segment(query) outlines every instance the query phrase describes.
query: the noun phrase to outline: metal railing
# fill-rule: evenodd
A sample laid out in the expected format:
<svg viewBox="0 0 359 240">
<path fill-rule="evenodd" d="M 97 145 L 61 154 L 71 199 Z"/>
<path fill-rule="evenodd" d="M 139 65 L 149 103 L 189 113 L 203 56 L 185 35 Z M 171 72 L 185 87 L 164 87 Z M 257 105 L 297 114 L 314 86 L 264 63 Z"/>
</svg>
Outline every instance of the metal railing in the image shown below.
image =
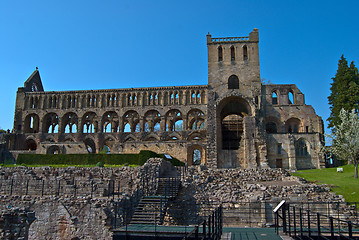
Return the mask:
<svg viewBox="0 0 359 240">
<path fill-rule="evenodd" d="M 331 239 L 359 239 L 359 224 L 348 220 L 341 219 L 340 216 L 334 217 L 331 215 L 324 214 L 290 204 L 283 201 L 274 209 L 275 219 L 275 229 L 278 234 L 280 227 L 284 233 L 294 238 L 299 239 L 306 237 L 310 238 Z"/>
<path fill-rule="evenodd" d="M 223 225 L 223 209 L 221 205 L 213 211 L 208 217 L 208 218 L 201 222 L 200 224 L 196 225 L 194 229 L 185 236 L 182 240 L 193 239 L 197 240 L 202 239 L 207 239 L 216 240 L 221 238 Z"/>
</svg>

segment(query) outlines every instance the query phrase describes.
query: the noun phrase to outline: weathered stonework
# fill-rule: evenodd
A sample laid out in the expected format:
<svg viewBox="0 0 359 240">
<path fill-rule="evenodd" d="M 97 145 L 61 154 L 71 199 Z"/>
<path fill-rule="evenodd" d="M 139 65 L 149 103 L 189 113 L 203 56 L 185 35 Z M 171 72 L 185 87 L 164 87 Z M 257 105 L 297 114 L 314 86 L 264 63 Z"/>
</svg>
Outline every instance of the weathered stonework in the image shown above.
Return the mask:
<svg viewBox="0 0 359 240">
<path fill-rule="evenodd" d="M 276 168 L 299 169 L 324 167 L 324 159 L 320 152 L 324 132 L 322 120 L 310 105 L 305 105 L 304 96 L 294 84 L 278 85 L 273 84 L 267 85 L 261 83 L 259 61 L 259 31 L 255 28 L 248 37 L 216 38 L 207 35 L 208 58 L 208 85 L 97 90 L 45 92 L 37 69 L 17 92 L 13 132 L 10 138 L 9 147 L 15 153 L 22 151 L 51 154 L 56 153 L 77 153 L 98 152 L 105 147 L 113 153 L 136 153 L 142 150 L 151 150 L 156 152 L 169 154 L 191 165 L 195 163 L 218 168 Z"/>
</svg>

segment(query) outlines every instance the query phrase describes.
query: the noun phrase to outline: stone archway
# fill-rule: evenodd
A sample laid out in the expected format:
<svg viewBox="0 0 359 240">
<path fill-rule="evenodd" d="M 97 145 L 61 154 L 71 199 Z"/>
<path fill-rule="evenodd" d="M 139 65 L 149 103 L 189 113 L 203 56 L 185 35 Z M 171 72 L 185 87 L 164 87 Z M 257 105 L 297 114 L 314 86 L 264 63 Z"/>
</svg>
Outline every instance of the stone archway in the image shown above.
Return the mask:
<svg viewBox="0 0 359 240">
<path fill-rule="evenodd" d="M 37 149 L 37 144 L 35 140 L 31 138 L 30 138 L 26 140 L 25 143 L 25 150 L 34 151 Z"/>
<path fill-rule="evenodd" d="M 217 142 L 218 160 L 217 165 L 221 168 L 230 168 L 245 167 L 245 153 L 244 148 L 245 142 L 244 138 L 245 124 L 245 118 L 252 115 L 251 107 L 249 103 L 244 99 L 240 97 L 232 97 L 234 96 L 223 99 L 220 103 L 218 107 L 217 114 Z"/>
<path fill-rule="evenodd" d="M 62 154 L 61 148 L 60 147 L 56 145 L 54 145 L 50 146 L 47 150 L 47 153 L 45 154 Z"/>
</svg>

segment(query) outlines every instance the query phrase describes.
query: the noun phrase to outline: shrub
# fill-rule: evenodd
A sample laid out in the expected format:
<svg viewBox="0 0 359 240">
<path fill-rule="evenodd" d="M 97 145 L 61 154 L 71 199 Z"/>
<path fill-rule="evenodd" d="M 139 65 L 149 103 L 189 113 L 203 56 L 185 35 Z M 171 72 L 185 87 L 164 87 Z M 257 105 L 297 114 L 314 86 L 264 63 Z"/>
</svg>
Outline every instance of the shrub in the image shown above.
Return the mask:
<svg viewBox="0 0 359 240">
<path fill-rule="evenodd" d="M 96 165 L 100 162 L 104 164 L 113 165 L 143 165 L 149 158 L 156 157 L 165 158 L 164 154 L 158 154 L 152 151 L 144 150 L 137 154 L 19 154 L 17 161 L 18 165 L 24 164 L 29 165 Z M 184 163 L 175 158 L 170 159 L 166 159 L 169 161 L 176 166 L 184 165 Z"/>
<path fill-rule="evenodd" d="M 102 162 L 98 162 L 96 165 L 96 167 L 104 167 L 104 163 Z"/>
</svg>

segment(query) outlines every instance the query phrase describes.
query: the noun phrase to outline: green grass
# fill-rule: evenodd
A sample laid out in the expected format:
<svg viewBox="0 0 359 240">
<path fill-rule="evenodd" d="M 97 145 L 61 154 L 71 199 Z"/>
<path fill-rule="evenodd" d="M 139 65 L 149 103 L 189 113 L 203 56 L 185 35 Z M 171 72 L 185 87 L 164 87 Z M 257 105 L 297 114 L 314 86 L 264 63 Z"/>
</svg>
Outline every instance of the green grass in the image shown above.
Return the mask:
<svg viewBox="0 0 359 240">
<path fill-rule="evenodd" d="M 327 184 L 331 185 L 331 190 L 338 195 L 343 195 L 347 203 L 348 202 L 359 202 L 359 178 L 357 179 L 354 178 L 354 165 L 345 165 L 340 167 L 344 168 L 343 169 L 343 173 L 338 173 L 336 168 L 315 169 L 307 170 L 302 170 L 292 174 L 292 175 L 304 178 L 305 179 L 310 182 L 313 182 L 319 184 Z"/>
<path fill-rule="evenodd" d="M 77 165 L 53 164 L 46 164 L 42 165 L 38 164 L 23 164 L 19 165 L 13 164 L 0 164 L 1 167 L 17 167 L 21 166 L 30 167 L 51 167 L 58 168 L 75 167 L 96 167 L 96 165 Z M 104 164 L 104 168 L 105 167 L 117 168 L 127 166 L 132 167 L 136 167 L 141 165 L 133 165 L 135 164 L 127 165 L 126 164 L 120 165 L 116 165 Z"/>
</svg>

